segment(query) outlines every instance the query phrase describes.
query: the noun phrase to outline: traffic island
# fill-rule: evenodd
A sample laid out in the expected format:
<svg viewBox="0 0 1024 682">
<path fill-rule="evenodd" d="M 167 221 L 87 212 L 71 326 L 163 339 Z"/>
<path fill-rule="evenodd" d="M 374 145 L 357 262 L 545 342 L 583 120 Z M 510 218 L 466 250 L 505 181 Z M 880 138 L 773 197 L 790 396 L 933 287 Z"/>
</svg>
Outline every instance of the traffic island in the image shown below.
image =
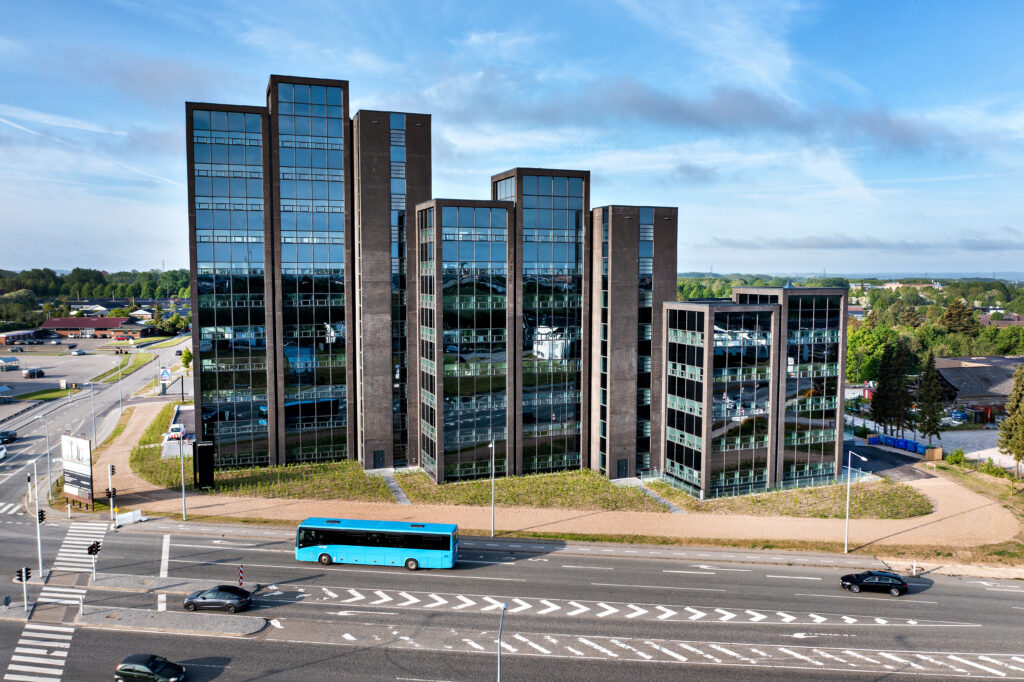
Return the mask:
<svg viewBox="0 0 1024 682">
<path fill-rule="evenodd" d="M 243 636 L 256 633 L 266 626 L 267 620 L 260 617 L 237 615 L 202 614 L 90 605 L 86 604 L 82 613 L 77 615 L 76 624 L 82 627 L 93 627 L 105 629 L 116 629 L 226 636 Z"/>
<path fill-rule="evenodd" d="M 91 587 L 109 590 L 119 590 L 137 592 L 188 594 L 198 591 L 210 589 L 224 583 L 208 580 L 194 580 L 185 578 L 148 576 L 124 574 L 97 573 L 96 580 L 91 583 Z"/>
</svg>

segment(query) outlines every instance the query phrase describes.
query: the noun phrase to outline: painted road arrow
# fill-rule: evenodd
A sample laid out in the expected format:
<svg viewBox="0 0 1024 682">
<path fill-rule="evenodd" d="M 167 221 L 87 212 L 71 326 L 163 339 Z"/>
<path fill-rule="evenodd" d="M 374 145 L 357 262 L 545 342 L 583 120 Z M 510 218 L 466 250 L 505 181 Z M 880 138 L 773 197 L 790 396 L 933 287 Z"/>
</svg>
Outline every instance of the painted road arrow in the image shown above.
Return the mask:
<svg viewBox="0 0 1024 682">
<path fill-rule="evenodd" d="M 472 606 L 476 604 L 476 602 L 466 597 L 461 595 L 457 595 L 457 598 L 463 602 L 461 605 L 453 607 L 453 610 L 457 610 L 465 608 Z"/>
<path fill-rule="evenodd" d="M 355 589 L 348 589 L 349 594 L 353 595 L 352 598 L 344 600 L 340 603 L 348 603 L 364 599 L 364 596 Z"/>
<path fill-rule="evenodd" d="M 751 622 L 758 622 L 768 617 L 763 614 L 751 610 L 747 610 L 746 613 L 751 615 Z"/>
<path fill-rule="evenodd" d="M 402 607 L 411 605 L 420 602 L 421 600 L 411 595 L 406 592 L 401 592 L 398 594 L 408 600 L 396 606 L 402 606 Z"/>
<path fill-rule="evenodd" d="M 690 611 L 693 615 L 688 619 L 693 620 L 697 620 L 707 615 L 706 613 L 690 607 L 684 607 L 686 611 Z"/>
<path fill-rule="evenodd" d="M 491 605 L 483 608 L 482 611 L 486 611 L 496 609 L 501 607 L 502 603 L 490 597 L 484 597 L 484 601 L 485 600 L 491 603 Z"/>
<path fill-rule="evenodd" d="M 548 608 L 537 612 L 540 616 L 560 609 L 561 607 L 547 600 L 542 599 L 540 603 L 547 605 Z"/>
<path fill-rule="evenodd" d="M 531 604 L 515 597 L 512 601 L 520 605 L 515 608 L 509 610 L 509 613 L 514 613 L 531 608 Z"/>
<path fill-rule="evenodd" d="M 590 610 L 590 608 L 582 605 L 574 601 L 570 601 L 569 604 L 577 608 L 573 611 L 565 615 L 573 616 L 578 615 L 585 612 Z"/>
<path fill-rule="evenodd" d="M 375 594 L 380 598 L 376 601 L 370 603 L 374 605 L 385 603 L 393 600 L 393 598 L 382 591 L 375 591 Z"/>
<path fill-rule="evenodd" d="M 606 610 L 596 615 L 599 617 L 604 617 L 614 613 L 616 613 L 620 610 L 603 603 L 598 603 L 598 606 Z"/>
<path fill-rule="evenodd" d="M 634 610 L 634 612 L 626 616 L 626 618 L 631 619 L 642 615 L 649 612 L 648 610 L 636 606 L 632 604 L 630 604 L 626 607 Z"/>
<path fill-rule="evenodd" d="M 715 609 L 716 612 L 722 614 L 722 616 L 718 621 L 728 621 L 735 618 L 736 614 L 722 609 Z"/>
<path fill-rule="evenodd" d="M 852 624 L 857 622 L 857 619 L 849 616 L 842 616 L 842 618 L 846 624 Z"/>
<path fill-rule="evenodd" d="M 814 620 L 816 624 L 819 623 L 823 622 L 827 620 L 827 618 L 816 614 L 810 613 L 809 617 Z"/>
<path fill-rule="evenodd" d="M 663 615 L 658 616 L 657 619 L 663 620 L 668 618 L 676 614 L 677 612 L 662 606 L 657 606 L 656 608 L 664 612 Z"/>
<path fill-rule="evenodd" d="M 435 600 L 433 603 L 424 605 L 424 608 L 432 608 L 440 606 L 448 603 L 448 601 L 439 596 L 435 594 L 428 595 Z"/>
<path fill-rule="evenodd" d="M 782 618 L 783 622 L 787 623 L 795 620 L 795 617 L 786 613 L 782 612 L 775 612 Z"/>
</svg>

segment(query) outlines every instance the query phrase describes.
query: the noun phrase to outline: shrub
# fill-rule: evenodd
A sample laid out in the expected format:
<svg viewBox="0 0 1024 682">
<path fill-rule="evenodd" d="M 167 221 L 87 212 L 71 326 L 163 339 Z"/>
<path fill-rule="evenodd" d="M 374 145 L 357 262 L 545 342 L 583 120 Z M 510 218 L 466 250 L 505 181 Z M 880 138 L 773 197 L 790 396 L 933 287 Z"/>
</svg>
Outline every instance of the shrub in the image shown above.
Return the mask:
<svg viewBox="0 0 1024 682">
<path fill-rule="evenodd" d="M 964 450 L 960 448 L 958 448 L 947 455 L 945 459 L 949 464 L 963 467 L 966 461 Z"/>
</svg>

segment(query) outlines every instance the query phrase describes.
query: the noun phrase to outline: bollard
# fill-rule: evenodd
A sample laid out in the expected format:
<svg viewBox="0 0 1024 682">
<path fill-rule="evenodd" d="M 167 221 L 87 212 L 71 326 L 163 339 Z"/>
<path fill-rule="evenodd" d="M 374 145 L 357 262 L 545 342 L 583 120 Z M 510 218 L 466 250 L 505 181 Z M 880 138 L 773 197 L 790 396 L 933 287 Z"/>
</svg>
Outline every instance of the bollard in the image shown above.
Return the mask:
<svg viewBox="0 0 1024 682">
<path fill-rule="evenodd" d="M 69 502 L 67 505 L 67 511 L 68 519 L 70 522 L 71 518 L 71 506 Z"/>
<path fill-rule="evenodd" d="M 84 613 L 84 595 L 79 595 L 79 600 L 80 604 L 79 615 L 83 615 Z"/>
<path fill-rule="evenodd" d="M 912 576 L 916 577 L 916 559 L 913 560 L 912 571 Z"/>
</svg>

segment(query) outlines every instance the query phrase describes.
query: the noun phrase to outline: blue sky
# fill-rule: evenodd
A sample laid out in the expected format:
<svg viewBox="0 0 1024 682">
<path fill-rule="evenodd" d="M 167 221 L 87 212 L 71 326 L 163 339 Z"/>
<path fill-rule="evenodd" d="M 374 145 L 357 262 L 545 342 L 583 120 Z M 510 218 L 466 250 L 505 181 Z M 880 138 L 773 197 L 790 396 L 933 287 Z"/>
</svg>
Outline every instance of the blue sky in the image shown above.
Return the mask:
<svg viewBox="0 0 1024 682">
<path fill-rule="evenodd" d="M 260 105 L 270 73 L 349 79 L 352 110 L 371 107 L 433 114 L 434 196 L 485 198 L 490 174 L 518 165 L 591 169 L 593 204 L 671 205 L 680 207 L 679 270 L 734 272 L 979 272 L 1024 271 L 1024 2 L 666 2 L 655 0 L 525 2 L 217 2 L 105 1 L 35 3 L 0 0 L 0 229 L 5 236 L 0 268 L 89 266 L 109 270 L 187 267 L 184 100 Z"/>
</svg>

